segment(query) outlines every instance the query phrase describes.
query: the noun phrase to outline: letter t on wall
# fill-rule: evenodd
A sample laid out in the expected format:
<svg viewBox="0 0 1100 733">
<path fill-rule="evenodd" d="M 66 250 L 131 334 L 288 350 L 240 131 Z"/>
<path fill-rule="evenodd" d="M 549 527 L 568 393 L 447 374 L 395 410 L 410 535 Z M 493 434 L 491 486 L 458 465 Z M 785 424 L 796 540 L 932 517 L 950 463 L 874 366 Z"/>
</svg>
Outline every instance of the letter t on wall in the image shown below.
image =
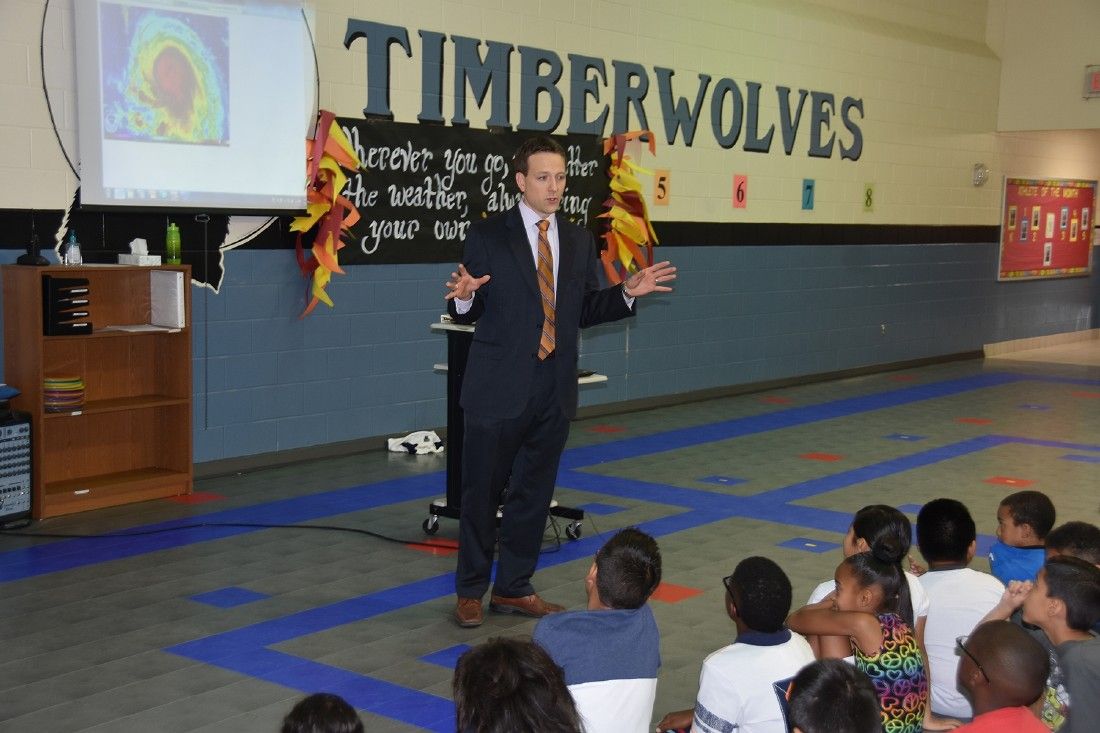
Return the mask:
<svg viewBox="0 0 1100 733">
<path fill-rule="evenodd" d="M 384 118 L 392 120 L 394 116 L 390 107 L 390 78 L 389 49 L 395 43 L 400 44 L 408 57 L 413 57 L 406 28 L 364 20 L 349 18 L 344 41 L 345 48 L 350 49 L 350 45 L 356 40 L 362 37 L 367 39 L 367 106 L 362 110 L 366 117 Z"/>
</svg>

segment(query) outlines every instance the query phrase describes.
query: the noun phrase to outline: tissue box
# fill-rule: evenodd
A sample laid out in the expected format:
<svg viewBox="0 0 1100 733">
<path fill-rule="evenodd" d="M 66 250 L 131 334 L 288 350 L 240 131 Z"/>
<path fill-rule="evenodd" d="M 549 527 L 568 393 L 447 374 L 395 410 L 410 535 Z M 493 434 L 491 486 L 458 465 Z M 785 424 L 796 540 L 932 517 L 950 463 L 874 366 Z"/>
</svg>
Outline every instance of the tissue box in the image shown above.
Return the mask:
<svg viewBox="0 0 1100 733">
<path fill-rule="evenodd" d="M 161 255 L 147 255 L 121 254 L 118 255 L 118 264 L 148 266 L 161 265 Z"/>
</svg>

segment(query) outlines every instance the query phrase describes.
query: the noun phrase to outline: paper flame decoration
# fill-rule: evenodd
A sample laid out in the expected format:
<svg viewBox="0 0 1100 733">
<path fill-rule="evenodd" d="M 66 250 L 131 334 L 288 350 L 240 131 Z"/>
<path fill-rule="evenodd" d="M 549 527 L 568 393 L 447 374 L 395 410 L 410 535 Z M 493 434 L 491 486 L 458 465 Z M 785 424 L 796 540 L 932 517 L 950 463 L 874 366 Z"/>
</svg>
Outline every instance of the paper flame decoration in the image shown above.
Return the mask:
<svg viewBox="0 0 1100 733">
<path fill-rule="evenodd" d="M 607 245 L 600 255 L 609 281 L 616 285 L 632 273 L 652 264 L 652 247 L 659 243 L 650 221 L 648 211 L 636 173 L 652 175 L 650 171 L 635 165 L 625 153 L 627 143 L 636 139 L 648 143 L 650 153 L 655 155 L 655 136 L 651 131 L 643 130 L 618 134 L 604 140 L 604 153 L 612 155 L 609 169 L 611 196 L 604 203 L 606 211 L 597 218 L 608 218 L 610 227 L 603 237 Z"/>
<path fill-rule="evenodd" d="M 314 138 L 306 141 L 306 151 L 308 175 L 307 192 L 307 213 L 292 220 L 289 230 L 297 231 L 296 254 L 299 267 L 305 277 L 312 277 L 310 302 L 299 317 L 303 318 L 311 313 L 319 301 L 331 307 L 335 305 L 325 290 L 333 273 L 345 274 L 338 263 L 338 251 L 345 246 L 341 239 L 342 233 L 360 220 L 360 214 L 353 204 L 341 194 L 348 180 L 341 167 L 354 171 L 361 167 L 361 163 L 339 125 L 335 121 L 335 113 L 321 110 Z M 318 225 L 312 248 L 312 258 L 307 261 L 302 244 L 302 235 Z"/>
</svg>

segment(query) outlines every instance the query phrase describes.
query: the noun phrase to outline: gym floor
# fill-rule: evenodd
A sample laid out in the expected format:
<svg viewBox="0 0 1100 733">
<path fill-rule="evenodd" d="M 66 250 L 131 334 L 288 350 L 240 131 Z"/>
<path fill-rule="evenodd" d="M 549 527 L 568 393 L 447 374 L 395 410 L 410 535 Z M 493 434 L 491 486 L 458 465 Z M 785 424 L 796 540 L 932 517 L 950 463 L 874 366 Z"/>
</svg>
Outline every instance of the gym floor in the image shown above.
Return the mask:
<svg viewBox="0 0 1100 733">
<path fill-rule="evenodd" d="M 450 686 L 455 660 L 467 648 L 496 635 L 530 635 L 534 621 L 490 613 L 480 629 L 461 630 L 452 622 L 455 521 L 442 519 L 433 537 L 422 531 L 428 503 L 443 494 L 445 455 L 409 456 L 380 451 L 197 481 L 194 496 L 90 512 L 36 523 L 27 532 L 100 536 L 88 540 L 0 535 L 0 691 L 0 731 L 273 732 L 297 699 L 312 691 L 335 691 L 354 704 L 370 731 L 454 731 Z M 767 555 L 783 566 L 794 583 L 796 605 L 833 572 L 841 556 L 839 545 L 853 512 L 869 503 L 891 503 L 914 517 L 922 502 L 946 495 L 966 502 L 979 526 L 981 553 L 992 539 L 997 504 L 1004 495 L 1028 487 L 1047 492 L 1058 508 L 1058 520 L 1100 521 L 1096 488 L 1100 470 L 1100 341 L 1012 354 L 1010 358 L 962 361 L 574 422 L 558 481 L 557 501 L 586 511 L 580 540 L 568 540 L 562 523 L 549 528 L 535 583 L 543 597 L 575 609 L 584 607 L 583 576 L 606 536 L 623 526 L 637 526 L 657 537 L 663 555 L 664 581 L 651 602 L 662 634 L 662 665 L 654 717 L 692 706 L 702 658 L 733 639 L 720 580 L 746 555 Z M 391 542 L 344 529 L 365 530 L 419 545 Z"/>
</svg>

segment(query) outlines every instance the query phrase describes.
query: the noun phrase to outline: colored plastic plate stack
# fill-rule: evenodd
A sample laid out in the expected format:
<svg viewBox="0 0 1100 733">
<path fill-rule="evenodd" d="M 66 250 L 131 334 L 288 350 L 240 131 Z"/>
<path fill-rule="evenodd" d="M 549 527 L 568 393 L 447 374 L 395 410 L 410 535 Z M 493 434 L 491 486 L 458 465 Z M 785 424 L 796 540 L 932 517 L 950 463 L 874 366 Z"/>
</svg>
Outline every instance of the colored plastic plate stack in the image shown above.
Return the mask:
<svg viewBox="0 0 1100 733">
<path fill-rule="evenodd" d="M 85 399 L 85 392 L 84 383 L 82 377 L 63 376 L 45 377 L 44 384 L 44 407 L 47 412 L 69 412 L 78 410 L 83 406 Z"/>
</svg>

